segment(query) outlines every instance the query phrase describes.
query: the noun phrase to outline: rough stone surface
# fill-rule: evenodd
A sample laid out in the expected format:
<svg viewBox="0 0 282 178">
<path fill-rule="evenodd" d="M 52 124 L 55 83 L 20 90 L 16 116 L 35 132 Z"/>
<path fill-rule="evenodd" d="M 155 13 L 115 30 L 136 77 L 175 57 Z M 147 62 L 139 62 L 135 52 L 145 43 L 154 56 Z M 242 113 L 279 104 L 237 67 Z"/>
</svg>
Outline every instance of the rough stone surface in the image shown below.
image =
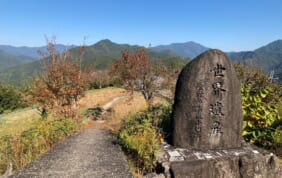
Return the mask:
<svg viewBox="0 0 282 178">
<path fill-rule="evenodd" d="M 241 147 L 242 119 L 241 98 L 240 85 L 233 67 L 227 56 L 222 52 L 218 50 L 210 50 L 202 54 L 185 66 L 180 75 L 179 76 L 176 87 L 174 107 L 173 112 L 173 145 L 176 147 L 205 150 L 212 149 L 220 149 L 237 148 Z"/>
<path fill-rule="evenodd" d="M 243 178 L 281 178 L 282 176 L 281 168 L 279 166 L 279 162 L 276 156 L 266 151 L 250 145 L 251 144 L 243 143 L 241 148 L 235 149 L 209 150 L 205 151 L 201 150 L 195 150 L 179 148 L 175 148 L 170 145 L 164 142 L 162 147 L 164 152 L 159 159 L 159 164 L 162 165 L 164 174 L 167 178 L 171 177 L 178 178 Z M 170 161 L 176 159 L 172 157 L 179 157 L 179 154 L 183 160 L 177 161 Z M 168 152 L 179 152 L 172 155 Z M 168 171 L 171 174 L 167 174 Z"/>
<path fill-rule="evenodd" d="M 17 172 L 10 177 L 19 177 L 23 178 L 36 177 L 50 177 L 54 178 L 59 177 L 72 177 L 76 178 L 81 177 L 91 177 L 96 178 L 104 177 L 127 178 L 132 177 L 125 157 L 119 146 L 115 144 L 115 139 L 108 131 L 97 128 L 90 128 L 74 136 L 67 139 L 62 143 L 58 145 L 38 159 L 25 167 L 24 169 Z"/>
<path fill-rule="evenodd" d="M 202 178 L 208 178 L 211 176 L 210 173 L 212 170 L 210 166 L 208 161 L 200 160 L 196 160 L 198 161 L 192 161 L 180 162 L 182 163 L 176 162 L 172 163 L 171 168 L 172 173 L 172 177 L 177 178 L 197 178 L 195 177 Z"/>
<path fill-rule="evenodd" d="M 106 111 L 101 107 L 96 107 L 94 108 L 88 108 L 85 115 L 88 119 L 97 120 L 104 120 L 103 116 Z"/>
<path fill-rule="evenodd" d="M 163 174 L 149 173 L 151 174 L 148 174 L 142 177 L 145 178 L 165 178 L 165 175 Z"/>
</svg>

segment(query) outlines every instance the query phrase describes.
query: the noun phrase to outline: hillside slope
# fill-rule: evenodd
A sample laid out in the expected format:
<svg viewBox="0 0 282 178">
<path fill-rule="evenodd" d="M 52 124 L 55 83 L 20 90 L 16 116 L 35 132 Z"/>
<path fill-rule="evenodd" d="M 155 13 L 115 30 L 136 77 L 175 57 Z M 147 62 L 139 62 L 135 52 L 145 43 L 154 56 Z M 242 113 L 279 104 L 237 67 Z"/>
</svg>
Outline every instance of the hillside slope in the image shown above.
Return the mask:
<svg viewBox="0 0 282 178">
<path fill-rule="evenodd" d="M 134 52 L 143 46 L 134 46 L 126 44 L 120 44 L 114 43 L 109 40 L 102 40 L 97 43 L 93 45 L 86 47 L 82 62 L 82 65 L 85 69 L 89 66 L 95 66 L 95 69 L 102 70 L 108 68 L 116 58 L 117 59 L 121 57 L 121 51 L 125 50 L 129 50 L 130 52 Z M 0 80 L 16 85 L 18 85 L 27 80 L 35 76 L 42 71 L 42 67 L 41 61 L 35 61 L 33 62 L 13 67 L 0 71 Z M 181 57 L 176 54 L 169 51 L 161 52 L 154 51 L 147 49 L 147 52 L 152 60 L 162 60 L 165 64 L 178 63 L 185 64 L 189 59 Z M 77 47 L 69 50 L 76 57 L 79 53 L 79 47 Z"/>
<path fill-rule="evenodd" d="M 228 53 L 229 57 L 233 60 L 240 61 L 245 61 L 243 62 L 250 61 L 246 63 L 252 63 L 250 64 L 254 66 L 252 67 L 259 67 L 263 69 L 266 73 L 268 73 L 272 70 L 274 70 L 276 74 L 276 77 L 279 77 L 281 82 L 282 80 L 282 40 L 277 40 L 272 42 L 253 51 L 244 52 L 232 53 Z"/>
<path fill-rule="evenodd" d="M 34 58 L 33 60 L 33 58 L 21 55 L 16 55 L 10 54 L 2 50 L 0 50 L 0 69 L 4 69 L 14 66 L 22 64 L 31 62 L 35 60 Z"/>
<path fill-rule="evenodd" d="M 205 51 L 209 49 L 209 48 L 197 43 L 190 41 L 191 42 L 181 43 L 173 43 L 169 45 L 161 45 L 154 47 L 152 47 L 153 50 L 158 51 L 164 51 L 168 50 L 173 52 L 183 57 L 193 58 L 197 56 Z"/>
<path fill-rule="evenodd" d="M 41 54 L 42 53 L 46 53 L 47 51 L 47 46 L 35 47 L 29 47 L 25 46 L 17 47 L 9 45 L 0 45 L 0 50 L 4 51 L 12 55 L 20 56 L 24 56 L 29 57 L 34 59 L 38 59 L 42 57 Z M 60 44 L 56 44 L 56 50 L 60 53 L 66 50 L 66 49 L 70 49 L 76 46 L 73 45 L 69 46 Z"/>
</svg>

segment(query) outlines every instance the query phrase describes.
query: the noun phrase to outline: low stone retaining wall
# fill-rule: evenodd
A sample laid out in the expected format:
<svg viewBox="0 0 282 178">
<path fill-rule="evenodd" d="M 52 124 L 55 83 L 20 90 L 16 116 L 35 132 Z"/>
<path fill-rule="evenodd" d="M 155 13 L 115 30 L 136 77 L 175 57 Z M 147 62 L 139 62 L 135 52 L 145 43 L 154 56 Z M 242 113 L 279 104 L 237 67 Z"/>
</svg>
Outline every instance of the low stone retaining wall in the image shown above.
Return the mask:
<svg viewBox="0 0 282 178">
<path fill-rule="evenodd" d="M 282 176 L 281 170 L 279 166 L 279 162 L 276 156 L 264 150 L 255 147 L 250 145 L 244 142 L 242 147 L 237 149 L 207 150 L 209 151 L 193 150 L 179 148 L 175 148 L 168 144 L 164 142 L 162 146 L 162 150 L 159 156 L 158 167 L 158 171 L 168 178 L 172 177 L 177 178 L 240 178 L 281 178 Z"/>
</svg>

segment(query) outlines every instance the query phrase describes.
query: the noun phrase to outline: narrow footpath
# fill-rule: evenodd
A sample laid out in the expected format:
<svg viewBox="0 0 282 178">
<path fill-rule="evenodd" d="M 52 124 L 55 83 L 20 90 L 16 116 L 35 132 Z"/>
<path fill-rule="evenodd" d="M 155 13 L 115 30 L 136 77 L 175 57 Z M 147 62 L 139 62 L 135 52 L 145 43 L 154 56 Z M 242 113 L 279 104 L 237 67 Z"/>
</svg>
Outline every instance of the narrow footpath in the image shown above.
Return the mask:
<svg viewBox="0 0 282 178">
<path fill-rule="evenodd" d="M 11 177 L 19 177 L 23 178 L 38 177 L 50 177 L 54 178 L 65 177 L 71 177 L 76 178 L 80 177 L 103 178 L 132 178 L 126 158 L 120 147 L 116 142 L 116 138 L 108 130 L 100 128 L 98 123 L 94 123 L 92 128 L 85 129 L 77 134 L 68 138 L 60 144 L 54 147 L 54 148 L 37 159 L 23 169 L 15 173 Z M 115 103 L 118 99 L 114 99 L 105 105 L 107 108 L 111 106 L 109 103 Z"/>
</svg>

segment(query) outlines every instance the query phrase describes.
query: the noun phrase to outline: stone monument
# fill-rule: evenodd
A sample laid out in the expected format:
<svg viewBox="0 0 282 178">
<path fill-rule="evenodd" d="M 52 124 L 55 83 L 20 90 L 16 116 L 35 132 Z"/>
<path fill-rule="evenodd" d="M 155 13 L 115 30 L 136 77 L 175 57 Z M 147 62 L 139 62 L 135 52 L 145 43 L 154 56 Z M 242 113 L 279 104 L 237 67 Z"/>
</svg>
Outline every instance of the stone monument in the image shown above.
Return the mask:
<svg viewBox="0 0 282 178">
<path fill-rule="evenodd" d="M 242 137 L 242 120 L 241 98 L 240 85 L 233 67 L 227 56 L 222 52 L 218 50 L 211 50 L 199 56 L 187 65 L 182 71 L 178 79 L 176 87 L 175 98 L 173 113 L 173 145 L 177 147 L 193 149 L 199 149 L 203 150 L 208 149 L 220 149 L 237 148 L 241 147 Z"/>
<path fill-rule="evenodd" d="M 273 154 L 260 149 L 243 141 L 242 136 L 242 117 L 240 84 L 237 78 L 234 68 L 226 55 L 219 50 L 210 50 L 202 54 L 185 66 L 179 76 L 176 87 L 175 100 L 172 117 L 173 128 L 172 137 L 172 145 L 163 142 L 163 154 L 160 154 L 158 161 L 159 172 L 163 172 L 165 177 L 186 178 L 254 178 L 281 178 L 282 176 L 278 160 Z"/>
</svg>

